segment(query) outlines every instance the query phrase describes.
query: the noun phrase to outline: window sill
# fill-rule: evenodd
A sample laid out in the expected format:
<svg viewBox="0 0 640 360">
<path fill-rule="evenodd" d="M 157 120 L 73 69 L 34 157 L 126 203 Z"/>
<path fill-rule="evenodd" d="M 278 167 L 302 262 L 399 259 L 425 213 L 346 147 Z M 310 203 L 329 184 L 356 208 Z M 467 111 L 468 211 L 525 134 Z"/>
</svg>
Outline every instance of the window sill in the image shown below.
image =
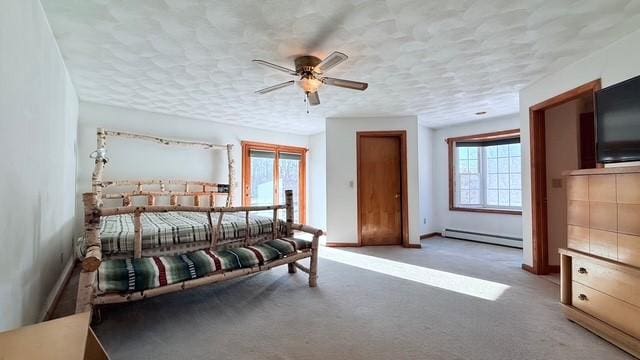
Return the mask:
<svg viewBox="0 0 640 360">
<path fill-rule="evenodd" d="M 454 207 L 450 207 L 449 210 L 452 211 L 475 212 L 480 213 L 505 214 L 508 215 L 521 215 L 523 211 L 519 210 L 500 209 L 488 208 L 480 208 Z"/>
</svg>

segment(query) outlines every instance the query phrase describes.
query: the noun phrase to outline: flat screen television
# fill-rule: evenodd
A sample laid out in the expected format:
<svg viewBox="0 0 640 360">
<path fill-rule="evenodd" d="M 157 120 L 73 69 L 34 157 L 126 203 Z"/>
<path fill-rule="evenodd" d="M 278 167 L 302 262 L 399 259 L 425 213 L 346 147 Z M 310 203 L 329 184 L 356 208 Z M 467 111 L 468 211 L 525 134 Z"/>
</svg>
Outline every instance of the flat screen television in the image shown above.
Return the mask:
<svg viewBox="0 0 640 360">
<path fill-rule="evenodd" d="M 596 109 L 597 137 L 597 152 L 598 162 L 605 163 L 640 161 L 640 76 L 628 80 L 601 90 L 595 93 Z"/>
</svg>

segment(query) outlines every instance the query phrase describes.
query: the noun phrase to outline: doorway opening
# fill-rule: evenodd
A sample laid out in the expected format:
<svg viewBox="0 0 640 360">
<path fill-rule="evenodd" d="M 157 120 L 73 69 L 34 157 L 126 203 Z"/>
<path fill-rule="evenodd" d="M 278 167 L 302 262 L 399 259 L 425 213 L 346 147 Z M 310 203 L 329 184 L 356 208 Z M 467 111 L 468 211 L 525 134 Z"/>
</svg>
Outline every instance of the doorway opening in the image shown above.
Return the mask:
<svg viewBox="0 0 640 360">
<path fill-rule="evenodd" d="M 377 131 L 373 132 L 357 132 L 357 200 L 358 222 L 358 246 L 379 245 L 402 245 L 409 248 L 408 225 L 406 131 Z"/>
<path fill-rule="evenodd" d="M 539 275 L 559 272 L 559 258 L 557 254 L 558 248 L 566 246 L 566 202 L 564 197 L 565 187 L 562 172 L 569 170 L 597 167 L 595 152 L 596 140 L 594 116 L 595 109 L 594 95 L 601 87 L 601 81 L 598 79 L 530 107 L 530 132 L 532 219 L 533 266 L 523 265 L 523 269 Z"/>
</svg>

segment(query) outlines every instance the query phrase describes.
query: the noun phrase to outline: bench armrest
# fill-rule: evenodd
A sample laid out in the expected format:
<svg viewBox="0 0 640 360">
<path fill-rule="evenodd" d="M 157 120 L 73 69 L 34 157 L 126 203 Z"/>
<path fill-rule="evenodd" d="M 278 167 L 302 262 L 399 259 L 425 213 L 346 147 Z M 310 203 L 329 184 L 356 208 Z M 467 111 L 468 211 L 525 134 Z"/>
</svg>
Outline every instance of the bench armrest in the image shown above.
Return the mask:
<svg viewBox="0 0 640 360">
<path fill-rule="evenodd" d="M 323 235 L 323 231 L 319 229 L 306 225 L 296 224 L 292 224 L 291 229 L 296 230 L 308 233 L 314 235 L 314 237 L 318 237 L 322 235 Z"/>
</svg>

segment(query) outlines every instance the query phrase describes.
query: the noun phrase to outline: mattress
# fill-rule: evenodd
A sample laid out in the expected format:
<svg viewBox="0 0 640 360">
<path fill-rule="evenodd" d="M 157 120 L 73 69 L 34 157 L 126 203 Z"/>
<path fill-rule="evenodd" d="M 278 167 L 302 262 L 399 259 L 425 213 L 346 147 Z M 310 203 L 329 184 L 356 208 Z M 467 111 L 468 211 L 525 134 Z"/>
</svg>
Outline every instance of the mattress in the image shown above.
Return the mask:
<svg viewBox="0 0 640 360">
<path fill-rule="evenodd" d="M 210 240 L 211 230 L 207 214 L 198 212 L 165 212 L 161 213 L 141 213 L 142 235 L 142 249 L 148 249 L 178 244 L 190 243 Z M 101 218 L 100 236 L 103 254 L 110 255 L 132 253 L 134 248 L 134 228 L 133 217 L 130 213 L 105 217 Z M 244 238 L 247 228 L 245 213 L 224 213 L 218 239 L 219 241 Z M 250 214 L 249 221 L 249 236 L 253 237 L 273 233 L 273 221 L 272 217 Z M 282 234 L 285 230 L 285 222 L 279 220 L 278 225 Z M 215 228 L 218 220 L 219 214 L 212 214 L 212 219 Z"/>
</svg>

